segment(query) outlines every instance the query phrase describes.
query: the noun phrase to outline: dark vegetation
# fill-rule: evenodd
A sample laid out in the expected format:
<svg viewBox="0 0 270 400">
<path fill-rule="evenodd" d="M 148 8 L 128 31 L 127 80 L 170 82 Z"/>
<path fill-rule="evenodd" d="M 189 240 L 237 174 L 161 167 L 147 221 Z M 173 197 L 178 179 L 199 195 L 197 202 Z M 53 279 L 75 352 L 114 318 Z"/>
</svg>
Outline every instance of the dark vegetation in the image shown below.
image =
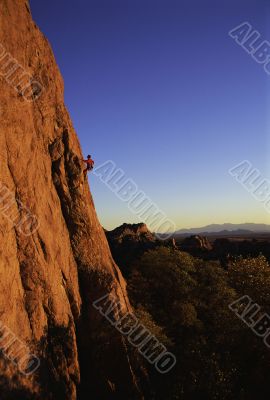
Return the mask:
<svg viewBox="0 0 270 400">
<path fill-rule="evenodd" d="M 234 400 L 268 399 L 270 395 L 270 350 L 264 345 L 263 340 L 254 334 L 251 329 L 234 314 L 228 307 L 233 301 L 244 295 L 248 295 L 261 306 L 263 312 L 270 313 L 270 264 L 263 255 L 243 258 L 242 256 L 230 257 L 225 269 L 218 260 L 203 260 L 169 246 L 159 246 L 154 249 L 146 251 L 131 263 L 126 274 L 129 296 L 137 314 L 142 322 L 177 358 L 177 364 L 169 373 L 164 375 L 157 373 L 152 365 L 145 363 L 150 377 L 151 391 L 150 399 L 219 399 Z"/>
</svg>

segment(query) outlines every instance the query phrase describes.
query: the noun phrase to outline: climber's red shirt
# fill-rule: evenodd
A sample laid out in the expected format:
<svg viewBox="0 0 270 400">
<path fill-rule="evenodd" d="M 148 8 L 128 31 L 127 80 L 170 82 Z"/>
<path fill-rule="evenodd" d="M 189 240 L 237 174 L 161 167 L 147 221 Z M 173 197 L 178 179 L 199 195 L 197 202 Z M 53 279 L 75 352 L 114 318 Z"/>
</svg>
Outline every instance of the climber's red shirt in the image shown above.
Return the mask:
<svg viewBox="0 0 270 400">
<path fill-rule="evenodd" d="M 83 160 L 87 165 L 87 169 L 92 169 L 94 165 L 94 160 L 90 159 L 86 159 L 88 160 Z"/>
</svg>

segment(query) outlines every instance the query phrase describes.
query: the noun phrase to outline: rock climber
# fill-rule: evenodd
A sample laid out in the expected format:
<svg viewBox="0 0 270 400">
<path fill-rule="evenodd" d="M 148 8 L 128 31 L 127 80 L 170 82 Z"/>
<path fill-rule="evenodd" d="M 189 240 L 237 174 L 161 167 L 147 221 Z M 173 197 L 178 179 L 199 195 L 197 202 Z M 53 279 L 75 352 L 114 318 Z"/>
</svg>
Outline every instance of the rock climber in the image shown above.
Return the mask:
<svg viewBox="0 0 270 400">
<path fill-rule="evenodd" d="M 91 157 L 91 155 L 88 155 L 87 158 L 87 160 L 81 160 L 84 161 L 86 163 L 86 167 L 83 172 L 84 176 L 84 178 L 86 177 L 87 173 L 87 172 L 92 170 L 94 166 L 94 162 Z"/>
</svg>

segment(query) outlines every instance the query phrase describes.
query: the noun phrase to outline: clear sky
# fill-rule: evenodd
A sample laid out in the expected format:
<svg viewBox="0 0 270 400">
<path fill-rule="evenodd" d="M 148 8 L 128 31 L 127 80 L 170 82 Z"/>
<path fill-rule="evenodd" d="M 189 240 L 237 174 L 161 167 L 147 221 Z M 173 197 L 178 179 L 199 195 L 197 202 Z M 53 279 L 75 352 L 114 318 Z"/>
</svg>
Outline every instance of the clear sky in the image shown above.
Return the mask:
<svg viewBox="0 0 270 400">
<path fill-rule="evenodd" d="M 246 158 L 261 172 L 263 177 L 270 179 L 269 107 L 270 103 L 269 84 L 270 77 L 259 64 L 229 37 L 228 31 L 246 20 L 258 30 L 264 39 L 270 41 L 269 12 L 266 0 L 45 0 L 31 0 L 31 5 L 33 17 L 50 42 L 65 81 L 65 100 L 85 154 L 91 154 L 98 166 L 110 158 L 175 222 L 178 228 L 200 226 L 210 223 L 270 222 L 270 214 L 239 184 L 228 173 L 228 169 Z M 97 211 L 104 228 L 111 229 L 125 222 L 138 222 L 137 217 L 93 174 L 89 179 Z"/>
</svg>

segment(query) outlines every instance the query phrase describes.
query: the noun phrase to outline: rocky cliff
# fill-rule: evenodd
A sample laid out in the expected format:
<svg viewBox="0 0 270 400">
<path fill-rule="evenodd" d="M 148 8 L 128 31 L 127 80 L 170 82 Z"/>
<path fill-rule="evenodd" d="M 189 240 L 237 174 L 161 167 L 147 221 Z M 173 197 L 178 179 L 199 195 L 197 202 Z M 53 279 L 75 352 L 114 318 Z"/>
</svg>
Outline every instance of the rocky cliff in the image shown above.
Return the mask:
<svg viewBox="0 0 270 400">
<path fill-rule="evenodd" d="M 0 363 L 0 400 L 22 399 L 106 399 L 121 398 L 132 399 L 142 398 L 127 346 L 123 338 L 92 306 L 93 301 L 108 293 L 120 301 L 121 308 L 115 312 L 115 318 L 119 320 L 130 308 L 123 278 L 112 258 L 105 235 L 98 221 L 88 184 L 81 182 L 81 148 L 63 101 L 63 82 L 49 44 L 32 19 L 28 1 L 22 0 L 0 0 L 0 162 L 0 322 L 6 326 L 39 357 L 41 364 L 33 375 L 26 376 L 18 371 L 17 365 L 10 362 L 2 353 Z"/>
</svg>

